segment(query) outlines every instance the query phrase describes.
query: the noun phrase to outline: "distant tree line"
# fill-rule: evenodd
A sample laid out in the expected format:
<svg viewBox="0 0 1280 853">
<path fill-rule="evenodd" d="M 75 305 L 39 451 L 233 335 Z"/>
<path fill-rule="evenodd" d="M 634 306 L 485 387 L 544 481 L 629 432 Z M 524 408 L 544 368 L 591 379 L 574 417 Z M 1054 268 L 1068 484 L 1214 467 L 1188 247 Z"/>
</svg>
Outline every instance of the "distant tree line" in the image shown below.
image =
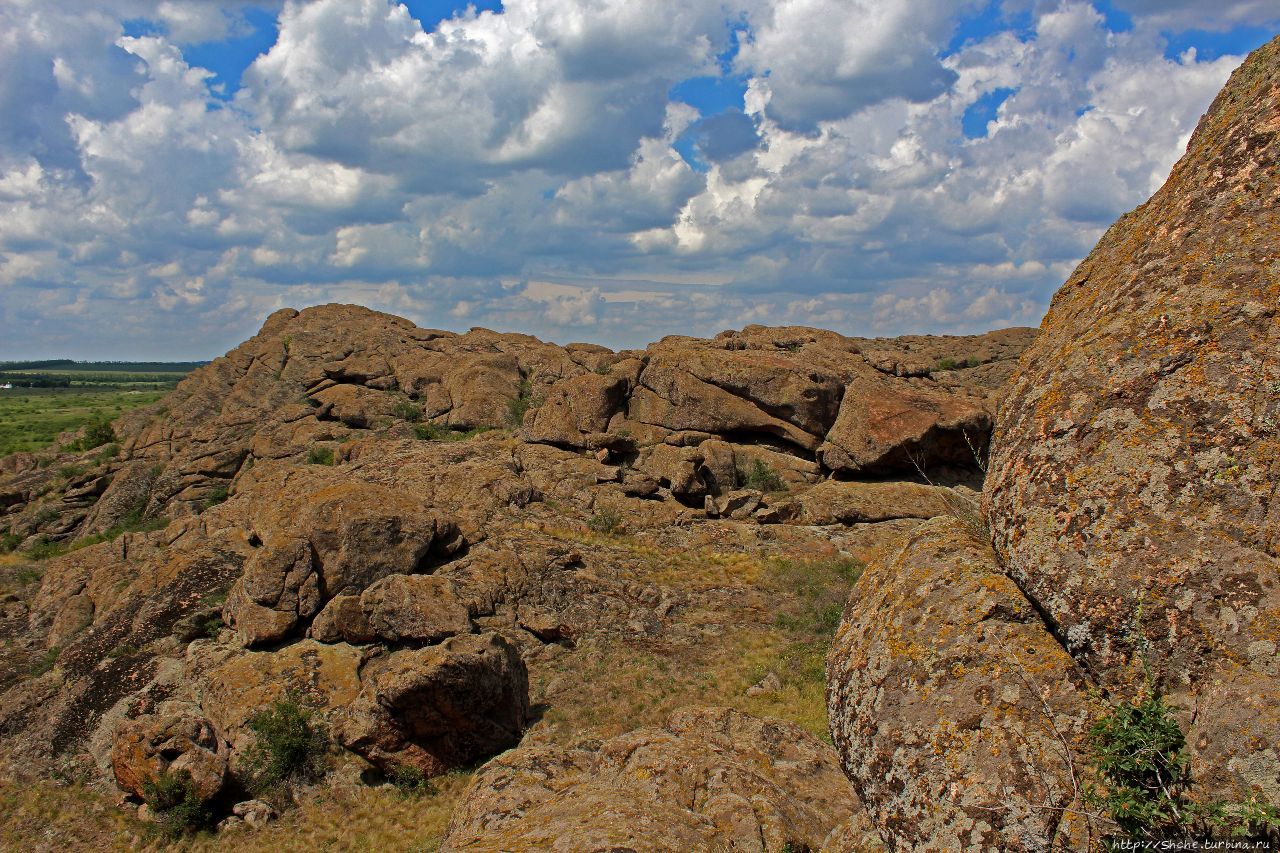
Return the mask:
<svg viewBox="0 0 1280 853">
<path fill-rule="evenodd" d="M 208 363 L 207 361 L 168 362 L 98 361 L 94 362 L 65 359 L 17 361 L 0 361 L 0 372 L 7 371 L 103 372 L 110 372 L 184 374 Z"/>
</svg>

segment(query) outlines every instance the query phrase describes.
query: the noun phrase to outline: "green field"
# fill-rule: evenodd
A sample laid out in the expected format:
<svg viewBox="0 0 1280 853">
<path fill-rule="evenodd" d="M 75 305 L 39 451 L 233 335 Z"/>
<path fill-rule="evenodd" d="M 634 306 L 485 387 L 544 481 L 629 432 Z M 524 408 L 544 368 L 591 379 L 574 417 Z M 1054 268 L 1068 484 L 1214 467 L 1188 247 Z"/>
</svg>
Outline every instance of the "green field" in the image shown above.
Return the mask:
<svg viewBox="0 0 1280 853">
<path fill-rule="evenodd" d="M 101 390 L 170 390 L 187 374 L 203 363 L 197 362 L 79 362 L 64 359 L 41 361 L 0 361 L 0 385 L 12 384 L 17 388 L 91 388 Z"/>
<path fill-rule="evenodd" d="M 103 389 L 87 387 L 0 390 L 0 457 L 18 451 L 35 451 L 52 444 L 60 432 L 73 429 L 100 418 L 113 419 L 126 410 L 156 401 L 165 395 L 166 390 Z"/>
</svg>

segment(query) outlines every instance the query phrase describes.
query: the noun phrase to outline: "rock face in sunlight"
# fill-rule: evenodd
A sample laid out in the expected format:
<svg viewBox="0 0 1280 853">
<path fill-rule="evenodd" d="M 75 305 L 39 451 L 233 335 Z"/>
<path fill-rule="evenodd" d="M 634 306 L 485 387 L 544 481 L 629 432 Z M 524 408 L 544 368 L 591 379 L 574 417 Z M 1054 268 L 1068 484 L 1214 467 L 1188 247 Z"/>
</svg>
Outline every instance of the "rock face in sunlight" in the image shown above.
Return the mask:
<svg viewBox="0 0 1280 853">
<path fill-rule="evenodd" d="M 1083 781 L 1102 748 L 1086 727 L 1115 708 L 1133 708 L 1162 695 L 1186 741 L 1190 789 L 1167 794 L 1204 805 L 1280 803 L 1280 680 L 1275 631 L 1280 619 L 1280 112 L 1280 39 L 1254 52 L 1209 109 L 1167 183 L 1151 200 L 1116 223 L 1058 293 L 1035 342 L 1025 352 L 999 407 L 982 513 L 971 507 L 920 526 L 902 551 L 873 560 L 851 599 L 827 662 L 831 728 L 846 771 L 887 843 L 908 848 L 1045 849 L 1052 841 L 1076 849 L 1120 826 L 1080 800 Z M 1180 818 L 1191 834 L 1227 833 L 1227 825 Z M 1257 834 L 1264 824 L 1236 819 L 1236 826 Z"/>
<path fill-rule="evenodd" d="M 643 838 L 700 845 L 722 834 L 816 848 L 831 831 L 848 840 L 874 836 L 828 749 L 790 724 L 726 710 L 717 719 L 679 716 L 666 698 L 640 700 L 646 686 L 619 671 L 586 675 L 602 654 L 641 649 L 683 674 L 695 658 L 708 684 L 739 686 L 719 697 L 825 729 L 817 664 L 834 624 L 812 597 L 847 594 L 851 565 L 976 492 L 999 388 L 1034 333 L 1017 329 L 977 336 L 859 340 L 816 329 L 751 327 L 707 340 L 669 337 L 642 351 L 614 352 L 584 343 L 560 347 L 515 334 L 434 332 L 354 305 L 274 313 L 254 338 L 191 375 L 161 403 L 118 419 L 116 456 L 77 453 L 69 438 L 44 459 L 0 469 L 0 529 L 21 553 L 41 558 L 4 602 L 0 722 L 5 757 L 29 771 L 75 763 L 144 799 L 150 782 L 184 773 L 211 808 L 254 785 L 257 716 L 284 703 L 328 735 L 337 767 L 394 779 L 437 776 L 517 746 L 549 750 L 567 734 L 553 723 L 598 682 L 641 703 L 628 728 L 662 763 L 709 737 L 725 741 L 704 757 L 708 778 L 746 773 L 713 801 L 645 826 Z M 568 809 L 596 821 L 594 804 L 621 792 L 581 782 Z M 656 808 L 662 797 L 648 788 L 627 794 L 632 810 Z M 758 825 L 734 817 L 740 803 L 764 797 Z M 610 756 L 561 745 L 573 766 Z M 621 840 L 640 827 L 591 828 Z M 694 785 L 672 763 L 669 785 Z M 471 814 L 490 806 L 481 782 Z M 541 832 L 530 824 L 511 828 L 511 839 Z M 679 695 L 706 701 L 691 683 Z"/>
</svg>

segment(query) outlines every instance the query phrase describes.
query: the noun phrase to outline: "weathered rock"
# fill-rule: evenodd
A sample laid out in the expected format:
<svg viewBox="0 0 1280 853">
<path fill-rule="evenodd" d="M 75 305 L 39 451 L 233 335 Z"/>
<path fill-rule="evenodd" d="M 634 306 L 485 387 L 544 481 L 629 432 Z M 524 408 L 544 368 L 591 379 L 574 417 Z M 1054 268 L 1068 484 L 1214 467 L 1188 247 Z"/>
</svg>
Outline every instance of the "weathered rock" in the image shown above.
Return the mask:
<svg viewBox="0 0 1280 853">
<path fill-rule="evenodd" d="M 265 826 L 277 816 L 275 809 L 269 804 L 261 800 L 255 799 L 236 803 L 232 808 L 233 815 L 242 820 L 245 825 L 252 829 L 259 829 Z"/>
<path fill-rule="evenodd" d="M 978 395 L 962 395 L 918 380 L 918 387 L 896 387 L 883 382 L 858 389 L 861 393 L 846 395 L 837 418 L 820 450 L 822 465 L 840 473 L 871 474 L 910 470 L 940 463 L 955 463 L 972 466 L 984 455 L 993 420 L 986 397 Z"/>
<path fill-rule="evenodd" d="M 1280 803 L 1280 670 L 1275 646 L 1280 607 L 1280 212 L 1280 39 L 1260 48 L 1237 70 L 1204 117 L 1166 184 L 1146 203 L 1114 224 L 1056 295 L 1037 341 L 1028 352 L 1003 404 L 986 493 L 996 546 L 1014 577 L 1062 632 L 1072 652 L 1107 689 L 1124 699 L 1144 689 L 1142 646 L 1160 687 L 1182 708 L 1198 796 L 1237 799 L 1256 793 Z"/>
<path fill-rule="evenodd" d="M 360 597 L 361 605 L 369 629 L 379 638 L 392 642 L 437 642 L 455 634 L 469 633 L 472 626 L 467 607 L 458 598 L 453 582 L 447 577 L 421 575 L 417 576 L 391 575 L 367 589 Z"/>
<path fill-rule="evenodd" d="M 856 798 L 840 772 L 831 749 L 791 723 L 756 718 L 724 707 L 677 710 L 661 728 L 643 728 L 602 743 L 585 743 L 571 749 L 525 746 L 492 760 L 478 773 L 465 797 L 456 808 L 441 849 L 451 851 L 548 850 L 747 850 L 818 849 L 829 832 L 857 809 Z"/>
<path fill-rule="evenodd" d="M 891 849 L 959 849 L 1048 850 L 1062 844 L 1074 850 L 1066 809 L 1080 809 L 1081 761 L 1076 753 L 1088 719 L 1081 675 L 1010 579 L 1001 573 L 991 549 L 953 518 L 940 517 L 922 524 L 895 558 L 871 563 L 855 588 L 827 660 L 828 707 L 833 738 L 845 770 Z"/>
<path fill-rule="evenodd" d="M 453 524 L 441 521 L 420 502 L 403 493 L 350 478 L 324 484 L 306 484 L 302 493 L 278 495 L 261 486 L 251 491 L 252 520 L 264 544 L 246 564 L 244 576 L 234 586 L 224 609 L 224 620 L 237 630 L 242 642 L 249 645 L 276 641 L 293 633 L 297 625 L 314 617 L 332 595 L 358 594 L 384 576 L 412 573 L 432 550 L 446 553 L 460 546 Z M 293 477 L 294 488 L 306 482 Z"/>
<path fill-rule="evenodd" d="M 276 702 L 291 697 L 304 702 L 318 713 L 327 714 L 352 702 L 361 691 L 360 670 L 363 658 L 361 651 L 347 644 L 330 645 L 301 639 L 273 652 L 243 650 L 209 643 L 194 644 L 188 652 L 187 678 L 205 713 L 227 740 L 239 751 L 248 746 L 247 722 L 256 714 L 271 707 Z"/>
<path fill-rule="evenodd" d="M 141 512 L 149 502 L 151 488 L 156 476 L 155 464 L 149 462 L 131 462 L 125 464 L 112 475 L 110 483 L 95 504 L 83 524 L 80 531 L 83 535 L 98 533 L 121 524 L 132 514 Z"/>
<path fill-rule="evenodd" d="M 117 731 L 111 754 L 112 771 L 119 788 L 143 798 L 146 784 L 157 780 L 162 774 L 186 772 L 190 775 L 194 791 L 201 800 L 210 800 L 222 791 L 225 784 L 229 754 L 228 747 L 209 720 L 194 713 L 179 712 L 144 716 L 124 723 Z"/>
<path fill-rule="evenodd" d="M 877 522 L 905 518 L 929 519 L 940 515 L 957 514 L 958 508 L 970 508 L 978 516 L 978 505 L 967 497 L 950 489 L 908 482 L 861 482 L 829 480 L 821 483 L 796 498 L 801 523 L 819 525 Z"/>
<path fill-rule="evenodd" d="M 528 673 L 516 647 L 498 634 L 455 636 L 436 646 L 395 652 L 385 660 L 372 662 L 359 697 L 345 709 L 334 730 L 340 743 L 383 769 L 412 767 L 430 777 L 504 750 L 517 742 L 529 718 Z"/>
</svg>

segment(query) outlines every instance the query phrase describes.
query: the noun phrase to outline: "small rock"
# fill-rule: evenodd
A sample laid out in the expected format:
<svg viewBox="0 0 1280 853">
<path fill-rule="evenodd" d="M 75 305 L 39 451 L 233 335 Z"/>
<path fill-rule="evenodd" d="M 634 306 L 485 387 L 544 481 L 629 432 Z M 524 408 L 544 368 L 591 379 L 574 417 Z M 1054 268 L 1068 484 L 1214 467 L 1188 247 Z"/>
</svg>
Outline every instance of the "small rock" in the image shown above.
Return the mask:
<svg viewBox="0 0 1280 853">
<path fill-rule="evenodd" d="M 778 675 L 771 670 L 763 679 L 746 690 L 746 695 L 750 697 L 776 693 L 782 689 L 782 683 Z"/>
<path fill-rule="evenodd" d="M 243 828 L 247 824 L 244 820 L 235 816 L 229 816 L 219 821 L 216 827 L 218 832 L 225 832 L 238 830 Z"/>
<path fill-rule="evenodd" d="M 243 820 L 246 825 L 253 829 L 260 829 L 277 816 L 276 811 L 267 803 L 261 800 L 255 799 L 236 803 L 232 809 L 233 815 Z"/>
</svg>

